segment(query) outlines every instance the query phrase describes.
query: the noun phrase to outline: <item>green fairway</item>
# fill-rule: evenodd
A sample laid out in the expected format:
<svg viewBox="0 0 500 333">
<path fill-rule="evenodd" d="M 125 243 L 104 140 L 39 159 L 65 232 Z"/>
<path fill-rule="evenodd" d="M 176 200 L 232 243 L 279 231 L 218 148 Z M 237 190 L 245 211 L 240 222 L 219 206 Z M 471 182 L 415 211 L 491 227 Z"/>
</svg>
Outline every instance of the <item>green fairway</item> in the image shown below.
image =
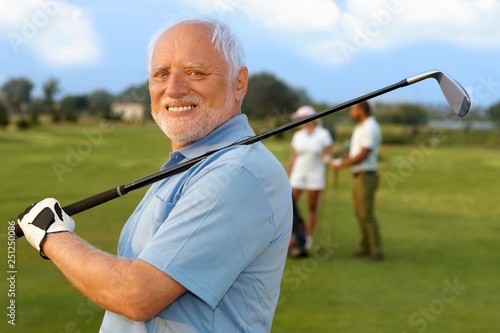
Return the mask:
<svg viewBox="0 0 500 333">
<path fill-rule="evenodd" d="M 327 190 L 321 199 L 320 216 L 315 242 L 324 246 L 317 255 L 304 259 L 289 259 L 285 268 L 281 296 L 272 329 L 275 333 L 312 332 L 407 332 L 497 332 L 499 327 L 500 253 L 499 197 L 500 150 L 491 146 L 452 144 L 443 137 L 429 132 L 420 137 L 418 142 L 405 145 L 384 145 L 381 150 L 380 179 L 376 210 L 381 228 L 385 262 L 373 263 L 348 257 L 357 248 L 358 228 L 351 209 L 349 171 L 329 172 Z M 63 206 L 155 172 L 168 159 L 169 142 L 155 125 L 116 125 L 97 123 L 84 126 L 68 125 L 40 127 L 25 131 L 0 131 L 1 178 L 0 209 L 4 223 L 0 236 L 2 246 L 4 274 L 0 288 L 0 305 L 3 310 L 0 332 L 97 332 L 104 312 L 93 305 L 72 288 L 50 262 L 42 259 L 23 238 L 15 243 L 15 268 L 8 268 L 7 221 L 16 217 L 28 205 L 45 197 L 56 197 Z M 121 227 L 147 189 L 142 189 L 75 216 L 76 233 L 104 251 L 115 253 Z M 271 138 L 264 142 L 286 166 L 289 154 L 289 135 L 282 140 Z M 15 326 L 9 324 L 9 304 L 15 300 Z M 11 275 L 15 275 L 14 295 L 9 294 Z M 338 188 L 334 188 L 334 176 L 339 176 Z M 305 202 L 299 202 L 305 215 Z"/>
</svg>

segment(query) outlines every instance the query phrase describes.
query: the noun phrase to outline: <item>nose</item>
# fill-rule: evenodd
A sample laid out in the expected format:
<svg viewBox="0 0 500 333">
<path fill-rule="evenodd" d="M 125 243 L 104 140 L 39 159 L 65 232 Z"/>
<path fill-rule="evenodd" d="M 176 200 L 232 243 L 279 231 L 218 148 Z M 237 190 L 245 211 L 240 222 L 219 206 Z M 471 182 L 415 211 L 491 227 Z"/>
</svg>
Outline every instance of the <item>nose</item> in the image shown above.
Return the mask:
<svg viewBox="0 0 500 333">
<path fill-rule="evenodd" d="M 164 93 L 171 98 L 180 98 L 186 95 L 189 91 L 189 87 L 185 73 L 173 72 L 169 75 Z"/>
</svg>

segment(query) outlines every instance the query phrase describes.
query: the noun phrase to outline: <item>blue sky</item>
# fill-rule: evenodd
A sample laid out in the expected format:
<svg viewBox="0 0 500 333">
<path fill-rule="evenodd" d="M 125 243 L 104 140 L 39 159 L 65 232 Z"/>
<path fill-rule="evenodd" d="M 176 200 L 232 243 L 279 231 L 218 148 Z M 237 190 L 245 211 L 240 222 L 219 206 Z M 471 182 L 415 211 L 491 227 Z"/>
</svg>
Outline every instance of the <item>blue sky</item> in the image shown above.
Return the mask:
<svg viewBox="0 0 500 333">
<path fill-rule="evenodd" d="M 86 94 L 98 89 L 105 89 L 115 94 L 130 86 L 144 82 L 147 77 L 145 65 L 146 46 L 150 37 L 166 20 L 169 15 L 195 13 L 216 17 L 226 22 L 242 40 L 251 74 L 267 71 L 294 87 L 305 89 L 314 100 L 334 105 L 429 70 L 441 70 L 453 77 L 467 89 L 475 107 L 486 108 L 500 100 L 500 0 L 350 0 L 342 1 L 320 0 L 174 0 L 116 1 L 0 0 L 0 84 L 13 77 L 25 76 L 35 84 L 34 95 L 41 96 L 41 86 L 50 76 L 59 80 L 62 91 L 59 97 L 68 94 Z M 446 103 L 433 79 L 381 96 L 377 100 L 420 102 L 431 105 Z"/>
</svg>

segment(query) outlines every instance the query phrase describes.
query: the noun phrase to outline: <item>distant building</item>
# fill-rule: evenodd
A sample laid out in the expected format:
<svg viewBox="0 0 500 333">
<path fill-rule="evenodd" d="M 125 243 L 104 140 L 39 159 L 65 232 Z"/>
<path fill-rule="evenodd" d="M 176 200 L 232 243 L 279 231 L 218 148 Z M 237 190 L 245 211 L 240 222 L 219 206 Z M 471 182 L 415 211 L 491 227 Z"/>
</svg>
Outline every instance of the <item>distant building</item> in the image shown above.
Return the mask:
<svg viewBox="0 0 500 333">
<path fill-rule="evenodd" d="M 131 122 L 140 122 L 144 120 L 144 113 L 145 111 L 143 103 L 137 103 L 129 102 L 131 103 L 121 102 L 115 102 L 111 104 L 111 108 L 110 112 L 112 116 L 118 117 L 124 121 Z"/>
</svg>

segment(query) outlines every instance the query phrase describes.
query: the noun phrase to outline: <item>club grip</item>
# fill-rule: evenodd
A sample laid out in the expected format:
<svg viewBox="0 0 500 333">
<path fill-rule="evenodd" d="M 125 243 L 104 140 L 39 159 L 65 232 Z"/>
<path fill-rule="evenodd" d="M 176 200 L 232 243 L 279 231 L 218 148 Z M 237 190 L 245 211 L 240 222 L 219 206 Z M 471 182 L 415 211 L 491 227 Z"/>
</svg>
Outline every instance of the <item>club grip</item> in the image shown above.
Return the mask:
<svg viewBox="0 0 500 333">
<path fill-rule="evenodd" d="M 18 238 L 22 237 L 24 236 L 24 232 L 23 231 L 19 225 L 19 224 L 16 223 L 14 227 L 15 227 L 14 231 L 15 233 L 15 237 Z"/>
<path fill-rule="evenodd" d="M 114 199 L 126 194 L 123 185 L 95 195 L 74 203 L 63 207 L 63 210 L 70 216 L 74 215 Z"/>
<path fill-rule="evenodd" d="M 70 216 L 74 215 L 114 199 L 123 195 L 127 193 L 123 185 L 109 190 L 95 195 L 74 203 L 69 205 L 62 208 L 66 214 Z M 15 234 L 16 238 L 19 238 L 25 236 L 22 230 L 18 224 L 15 224 Z"/>
</svg>

